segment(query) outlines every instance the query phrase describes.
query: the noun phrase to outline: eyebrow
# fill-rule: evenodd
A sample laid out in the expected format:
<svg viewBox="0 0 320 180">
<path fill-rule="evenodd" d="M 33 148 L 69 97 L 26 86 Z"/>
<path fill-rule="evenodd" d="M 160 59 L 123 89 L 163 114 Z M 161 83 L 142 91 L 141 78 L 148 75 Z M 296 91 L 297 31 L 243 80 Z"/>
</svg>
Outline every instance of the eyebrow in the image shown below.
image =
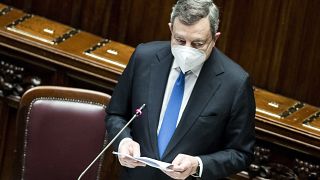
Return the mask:
<svg viewBox="0 0 320 180">
<path fill-rule="evenodd" d="M 198 39 L 196 39 L 191 42 L 207 42 L 208 39 L 196 38 Z M 186 39 L 184 37 L 178 34 L 174 34 L 174 38 L 175 38 L 178 39 L 176 38 L 182 39 Z"/>
</svg>

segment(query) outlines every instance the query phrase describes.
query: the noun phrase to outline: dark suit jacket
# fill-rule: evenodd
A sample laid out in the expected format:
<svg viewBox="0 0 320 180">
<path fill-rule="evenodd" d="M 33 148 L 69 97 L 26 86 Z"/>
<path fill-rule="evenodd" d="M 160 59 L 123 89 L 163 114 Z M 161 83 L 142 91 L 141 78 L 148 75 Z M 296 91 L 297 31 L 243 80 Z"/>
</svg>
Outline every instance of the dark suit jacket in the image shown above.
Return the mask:
<svg viewBox="0 0 320 180">
<path fill-rule="evenodd" d="M 171 162 L 180 153 L 201 157 L 204 167 L 202 178 L 210 180 L 225 177 L 245 169 L 250 163 L 253 157 L 254 135 L 254 124 L 255 104 L 252 87 L 250 83 L 248 74 L 239 66 L 214 47 L 211 55 L 204 64 L 178 126 L 163 156 L 162 161 Z M 120 140 L 126 137 L 130 137 L 140 144 L 141 155 L 153 158 L 159 159 L 157 144 L 157 132 L 158 122 L 167 81 L 173 59 L 169 42 L 152 42 L 146 44 L 142 44 L 137 47 L 119 81 L 112 96 L 111 101 L 107 109 L 106 122 L 110 140 L 127 123 L 138 107 L 145 103 L 146 107 L 142 116 L 135 120 L 121 135 L 115 143 L 116 150 Z M 134 169 L 124 168 L 123 179 L 153 179 L 170 179 L 167 175 L 156 169 L 148 167 L 139 167 Z"/>
</svg>

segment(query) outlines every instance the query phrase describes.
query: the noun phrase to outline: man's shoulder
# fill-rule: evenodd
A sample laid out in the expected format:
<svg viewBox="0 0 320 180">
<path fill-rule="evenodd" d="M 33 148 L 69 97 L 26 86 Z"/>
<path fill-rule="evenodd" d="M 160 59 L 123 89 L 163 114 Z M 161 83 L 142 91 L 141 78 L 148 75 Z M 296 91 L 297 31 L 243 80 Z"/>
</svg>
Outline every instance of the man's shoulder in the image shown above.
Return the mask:
<svg viewBox="0 0 320 180">
<path fill-rule="evenodd" d="M 248 77 L 249 75 L 242 67 L 233 60 L 226 55 L 218 49 L 216 47 L 215 52 L 216 60 L 217 60 L 222 64 L 224 71 L 224 73 L 235 79 L 239 79 L 237 80 L 243 79 Z"/>
</svg>

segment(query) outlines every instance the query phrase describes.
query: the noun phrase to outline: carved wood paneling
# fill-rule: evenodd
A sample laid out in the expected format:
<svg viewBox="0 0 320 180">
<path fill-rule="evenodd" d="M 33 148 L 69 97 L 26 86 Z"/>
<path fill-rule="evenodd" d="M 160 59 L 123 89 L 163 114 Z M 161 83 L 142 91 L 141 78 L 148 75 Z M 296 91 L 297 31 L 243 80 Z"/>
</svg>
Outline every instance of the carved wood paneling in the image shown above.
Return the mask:
<svg viewBox="0 0 320 180">
<path fill-rule="evenodd" d="M 248 169 L 248 176 L 251 179 L 259 178 L 270 179 L 293 179 L 291 180 L 301 179 L 316 180 L 320 178 L 320 167 L 318 159 L 314 158 L 311 158 L 297 152 L 295 152 L 289 149 L 284 149 L 281 147 L 273 145 L 268 142 L 259 141 L 256 146 L 254 152 L 255 158 L 253 162 Z"/>
<path fill-rule="evenodd" d="M 29 89 L 34 87 L 37 86 L 41 85 L 41 79 L 37 76 L 35 76 L 25 72 L 25 68 L 8 62 L 4 60 L 0 60 L 0 95 L 5 97 L 7 96 L 11 96 L 19 100 L 24 92 Z"/>
<path fill-rule="evenodd" d="M 301 179 L 315 179 L 320 178 L 320 165 L 318 164 L 311 163 L 307 161 L 304 161 L 299 159 L 295 159 L 294 165 L 294 169 L 297 173 Z"/>
</svg>

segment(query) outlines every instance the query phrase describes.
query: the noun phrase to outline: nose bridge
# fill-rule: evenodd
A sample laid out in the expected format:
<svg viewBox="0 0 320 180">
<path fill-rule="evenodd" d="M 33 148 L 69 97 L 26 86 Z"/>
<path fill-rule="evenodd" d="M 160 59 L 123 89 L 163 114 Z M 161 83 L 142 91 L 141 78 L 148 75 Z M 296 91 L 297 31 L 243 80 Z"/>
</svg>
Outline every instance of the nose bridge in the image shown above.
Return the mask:
<svg viewBox="0 0 320 180">
<path fill-rule="evenodd" d="M 188 40 L 187 39 L 185 46 L 190 47 L 192 47 L 192 42 Z"/>
</svg>

